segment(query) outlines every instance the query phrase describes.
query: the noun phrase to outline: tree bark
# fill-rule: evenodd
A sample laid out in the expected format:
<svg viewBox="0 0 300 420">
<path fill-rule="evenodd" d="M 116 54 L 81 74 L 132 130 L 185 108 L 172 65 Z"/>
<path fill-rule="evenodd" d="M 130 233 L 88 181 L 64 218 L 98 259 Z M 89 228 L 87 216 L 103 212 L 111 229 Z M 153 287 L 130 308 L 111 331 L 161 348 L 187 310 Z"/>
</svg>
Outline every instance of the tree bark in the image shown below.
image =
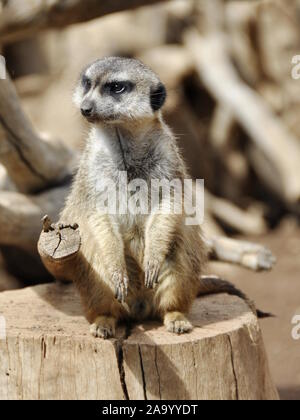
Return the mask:
<svg viewBox="0 0 300 420">
<path fill-rule="evenodd" d="M 125 330 L 122 326 L 117 329 L 117 338 L 107 341 L 92 338 L 88 333 L 88 324 L 82 315 L 80 302 L 73 285 L 64 286 L 52 284 L 0 294 L 2 322 L 0 345 L 0 399 L 17 400 L 61 399 L 106 400 L 120 399 L 189 400 L 278 400 L 278 394 L 271 378 L 261 333 L 257 320 L 245 302 L 238 298 L 226 295 L 211 296 L 199 299 L 195 302 L 189 317 L 196 327 L 191 334 L 180 336 L 169 333 L 158 323 L 148 323 Z M 6 336 L 4 332 L 4 317 L 6 321 Z"/>
</svg>

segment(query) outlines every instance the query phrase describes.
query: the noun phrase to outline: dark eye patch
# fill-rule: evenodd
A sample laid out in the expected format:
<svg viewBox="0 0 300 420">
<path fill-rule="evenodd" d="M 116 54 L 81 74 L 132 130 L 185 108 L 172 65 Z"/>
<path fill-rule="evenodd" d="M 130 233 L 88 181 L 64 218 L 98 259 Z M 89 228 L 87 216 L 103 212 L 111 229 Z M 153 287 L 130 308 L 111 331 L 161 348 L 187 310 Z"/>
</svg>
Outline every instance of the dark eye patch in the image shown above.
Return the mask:
<svg viewBox="0 0 300 420">
<path fill-rule="evenodd" d="M 87 76 L 83 76 L 82 79 L 82 85 L 84 89 L 85 93 L 86 93 L 90 90 L 92 86 L 92 82 L 91 81 Z"/>
<path fill-rule="evenodd" d="M 129 81 L 113 81 L 105 84 L 102 89 L 104 93 L 105 93 L 111 96 L 117 97 L 125 93 L 128 93 L 132 91 L 134 87 L 133 83 Z"/>
</svg>

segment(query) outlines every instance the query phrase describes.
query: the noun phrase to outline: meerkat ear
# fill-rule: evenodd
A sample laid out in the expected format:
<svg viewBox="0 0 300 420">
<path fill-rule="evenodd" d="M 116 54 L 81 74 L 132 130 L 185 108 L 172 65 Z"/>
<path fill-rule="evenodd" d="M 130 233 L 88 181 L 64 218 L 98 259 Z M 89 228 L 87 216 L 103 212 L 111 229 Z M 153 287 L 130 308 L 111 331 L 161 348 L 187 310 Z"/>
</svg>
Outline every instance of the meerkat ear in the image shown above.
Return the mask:
<svg viewBox="0 0 300 420">
<path fill-rule="evenodd" d="M 150 98 L 151 106 L 154 112 L 159 110 L 160 109 L 161 109 L 165 102 L 167 95 L 166 89 L 164 85 L 162 83 L 158 83 L 160 84 L 154 88 L 151 89 Z"/>
</svg>

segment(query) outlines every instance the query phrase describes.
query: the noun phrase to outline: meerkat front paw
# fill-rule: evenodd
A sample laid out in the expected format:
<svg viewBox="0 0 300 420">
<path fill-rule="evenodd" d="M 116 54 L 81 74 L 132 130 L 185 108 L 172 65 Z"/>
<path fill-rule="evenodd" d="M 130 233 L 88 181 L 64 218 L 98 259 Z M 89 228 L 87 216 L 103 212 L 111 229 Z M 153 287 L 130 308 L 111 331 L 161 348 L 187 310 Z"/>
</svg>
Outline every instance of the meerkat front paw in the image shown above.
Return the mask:
<svg viewBox="0 0 300 420">
<path fill-rule="evenodd" d="M 107 339 L 111 338 L 115 336 L 115 330 L 116 322 L 115 318 L 111 317 L 103 316 L 99 316 L 91 326 L 90 328 L 90 332 L 94 337 L 99 338 Z"/>
<path fill-rule="evenodd" d="M 117 272 L 113 274 L 113 282 L 115 289 L 115 298 L 121 303 L 125 302 L 125 300 L 128 294 L 128 285 L 129 283 L 128 278 L 126 273 L 121 272 Z"/>
<path fill-rule="evenodd" d="M 193 326 L 183 314 L 179 312 L 171 312 L 166 314 L 164 319 L 164 323 L 167 329 L 167 331 L 177 334 L 181 335 L 182 334 L 188 333 L 193 330 Z"/>
<path fill-rule="evenodd" d="M 145 274 L 145 286 L 150 289 L 155 288 L 159 281 L 159 276 L 161 265 L 158 261 L 154 260 L 155 261 L 149 261 L 146 263 Z"/>
</svg>

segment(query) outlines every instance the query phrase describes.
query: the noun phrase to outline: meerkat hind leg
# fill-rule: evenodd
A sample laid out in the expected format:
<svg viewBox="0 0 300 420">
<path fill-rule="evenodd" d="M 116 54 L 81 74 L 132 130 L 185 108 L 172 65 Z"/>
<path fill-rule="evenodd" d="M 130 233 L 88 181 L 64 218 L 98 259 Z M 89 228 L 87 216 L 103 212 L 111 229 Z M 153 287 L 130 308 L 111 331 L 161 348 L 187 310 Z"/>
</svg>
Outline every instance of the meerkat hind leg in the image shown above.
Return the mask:
<svg viewBox="0 0 300 420">
<path fill-rule="evenodd" d="M 114 317 L 110 316 L 99 316 L 91 326 L 90 329 L 91 334 L 95 337 L 100 338 L 107 339 L 111 338 L 115 336 L 116 324 L 116 320 Z"/>
<path fill-rule="evenodd" d="M 178 334 L 182 334 L 190 332 L 193 328 L 193 326 L 184 314 L 188 312 L 196 296 L 196 290 L 194 285 L 177 272 L 176 267 L 172 268 L 174 269 L 167 268 L 168 273 L 163 273 L 155 293 L 153 302 L 154 306 L 154 312 L 160 315 L 163 320 L 165 326 L 168 331 Z"/>
<path fill-rule="evenodd" d="M 187 319 L 185 315 L 180 312 L 167 312 L 164 317 L 164 324 L 167 330 L 167 331 L 178 334 L 183 334 L 192 331 L 193 327 L 193 326 L 188 319 Z"/>
<path fill-rule="evenodd" d="M 95 337 L 107 339 L 113 337 L 115 333 L 117 323 L 122 313 L 122 307 L 114 297 L 114 291 L 113 287 L 105 282 L 96 271 L 91 269 L 91 263 L 81 258 L 75 269 L 77 266 L 77 271 L 74 275 L 74 281 L 80 294 L 86 318 L 91 325 L 90 329 L 90 333 Z"/>
</svg>

